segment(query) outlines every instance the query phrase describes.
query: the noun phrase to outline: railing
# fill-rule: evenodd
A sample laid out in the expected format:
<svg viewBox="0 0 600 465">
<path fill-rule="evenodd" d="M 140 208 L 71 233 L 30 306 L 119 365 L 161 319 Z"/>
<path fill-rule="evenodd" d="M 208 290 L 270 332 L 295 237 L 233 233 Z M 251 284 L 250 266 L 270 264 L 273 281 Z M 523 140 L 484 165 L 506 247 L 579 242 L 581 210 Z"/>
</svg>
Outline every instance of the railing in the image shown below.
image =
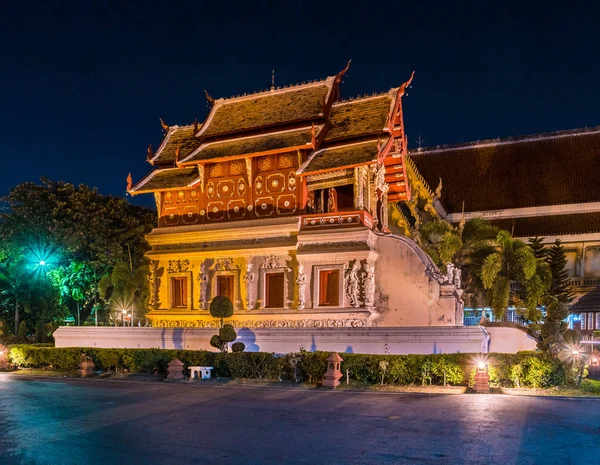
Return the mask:
<svg viewBox="0 0 600 465">
<path fill-rule="evenodd" d="M 325 229 L 341 227 L 354 227 L 363 225 L 371 230 L 374 225 L 374 221 L 372 217 L 368 212 L 363 210 L 359 211 L 354 211 L 326 213 L 320 213 L 301 216 L 301 229 L 307 230 L 314 229 Z"/>
<path fill-rule="evenodd" d="M 526 324 L 521 316 L 517 312 L 515 309 L 508 309 L 503 320 L 496 320 L 494 317 L 492 312 L 488 310 L 485 311 L 486 319 L 491 322 L 498 321 L 504 321 L 513 323 Z M 480 324 L 481 318 L 481 311 L 478 311 L 479 314 L 474 316 L 472 315 L 464 315 L 463 322 L 465 326 L 476 326 Z"/>
<path fill-rule="evenodd" d="M 572 286 L 577 287 L 595 287 L 600 285 L 600 278 L 588 278 L 574 277 L 569 279 Z"/>
</svg>

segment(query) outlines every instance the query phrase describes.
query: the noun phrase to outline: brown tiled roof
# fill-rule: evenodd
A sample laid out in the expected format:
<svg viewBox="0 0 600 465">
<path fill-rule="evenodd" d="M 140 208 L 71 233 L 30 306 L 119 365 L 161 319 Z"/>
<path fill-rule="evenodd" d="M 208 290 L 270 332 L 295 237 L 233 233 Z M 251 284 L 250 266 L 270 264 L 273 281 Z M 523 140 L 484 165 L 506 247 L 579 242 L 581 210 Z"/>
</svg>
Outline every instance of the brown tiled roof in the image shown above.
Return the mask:
<svg viewBox="0 0 600 465">
<path fill-rule="evenodd" d="M 491 141 L 440 149 L 435 148 L 412 152 L 411 156 L 419 171 L 431 186 L 437 186 L 441 177 L 443 182 L 441 201 L 448 212 L 460 213 L 464 201 L 465 211 L 479 211 L 600 201 L 600 127 L 500 141 Z"/>
<path fill-rule="evenodd" d="M 351 101 L 333 103 L 329 118 L 330 126 L 329 130 L 325 137 L 325 142 L 381 133 L 387 122 L 391 104 L 397 89 L 393 89 L 389 92 L 381 95 L 359 99 Z"/>
<path fill-rule="evenodd" d="M 340 146 L 331 147 L 323 149 L 317 151 L 310 157 L 305 166 L 300 169 L 299 173 L 305 174 L 319 171 L 332 170 L 354 165 L 363 164 L 376 160 L 378 151 L 378 139 Z M 382 148 L 388 140 L 380 140 L 379 143 Z"/>
<path fill-rule="evenodd" d="M 175 127 L 170 128 L 163 143 L 153 158 L 153 161 L 158 164 L 167 162 L 174 163 L 176 155 L 175 154 L 177 146 L 180 145 L 180 152 L 179 159 L 181 160 L 193 152 L 200 144 L 200 140 L 194 137 L 194 125 L 189 126 Z"/>
<path fill-rule="evenodd" d="M 221 142 L 214 142 L 203 145 L 190 157 L 184 161 L 189 162 L 213 159 L 230 156 L 237 156 L 288 148 L 289 147 L 305 146 L 311 143 L 312 133 L 312 127 L 289 131 L 285 131 L 235 139 L 231 139 Z M 315 135 L 322 129 L 323 125 L 315 126 Z"/>
<path fill-rule="evenodd" d="M 131 192 L 134 193 L 139 193 L 165 189 L 186 187 L 194 181 L 199 178 L 198 168 L 194 167 L 189 168 L 156 169 L 138 183 L 132 187 Z"/>
<path fill-rule="evenodd" d="M 571 312 L 575 313 L 588 312 L 600 312 L 600 285 L 591 291 L 584 295 L 570 308 Z"/>
<path fill-rule="evenodd" d="M 512 231 L 515 237 L 523 237 L 567 235 L 576 234 L 600 233 L 600 212 L 591 212 L 587 213 L 561 214 L 543 216 L 512 218 L 491 220 L 492 224 L 508 231 Z"/>
<path fill-rule="evenodd" d="M 323 117 L 326 99 L 330 94 L 334 84 L 334 78 L 327 78 L 326 80 L 298 86 L 229 99 L 220 99 L 216 101 L 210 114 L 205 123 L 205 129 L 199 132 L 202 137 L 208 137 L 245 131 L 291 123 L 315 120 Z"/>
</svg>

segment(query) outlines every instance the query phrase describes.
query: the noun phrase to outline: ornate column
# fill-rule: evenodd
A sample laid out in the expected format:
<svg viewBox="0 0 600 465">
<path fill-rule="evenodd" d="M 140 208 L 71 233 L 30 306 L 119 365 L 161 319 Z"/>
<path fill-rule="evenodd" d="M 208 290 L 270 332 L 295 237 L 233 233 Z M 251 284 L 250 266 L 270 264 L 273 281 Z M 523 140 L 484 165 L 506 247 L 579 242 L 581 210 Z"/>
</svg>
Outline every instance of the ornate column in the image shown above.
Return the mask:
<svg viewBox="0 0 600 465">
<path fill-rule="evenodd" d="M 246 266 L 246 272 L 243 279 L 245 285 L 246 297 L 246 309 L 250 310 L 254 309 L 255 301 L 254 289 L 255 275 L 253 271 L 253 265 L 250 257 Z"/>
<path fill-rule="evenodd" d="M 306 289 L 306 282 L 307 278 L 304 272 L 304 266 L 302 263 L 298 262 L 297 274 L 295 282 L 298 298 L 297 302 L 297 307 L 300 311 L 306 307 L 306 299 L 305 295 Z"/>
<path fill-rule="evenodd" d="M 373 309 L 375 305 L 375 266 L 374 262 L 367 260 L 365 264 L 364 292 L 365 301 L 364 304 L 367 309 Z"/>
<path fill-rule="evenodd" d="M 151 310 L 157 309 L 157 275 L 158 261 L 152 260 L 150 266 L 150 272 L 148 277 L 150 294 L 149 299 L 149 306 Z"/>
<path fill-rule="evenodd" d="M 208 310 L 207 300 L 208 280 L 208 275 L 206 267 L 206 261 L 204 260 L 201 264 L 197 278 L 199 291 L 199 308 L 202 310 Z"/>
</svg>

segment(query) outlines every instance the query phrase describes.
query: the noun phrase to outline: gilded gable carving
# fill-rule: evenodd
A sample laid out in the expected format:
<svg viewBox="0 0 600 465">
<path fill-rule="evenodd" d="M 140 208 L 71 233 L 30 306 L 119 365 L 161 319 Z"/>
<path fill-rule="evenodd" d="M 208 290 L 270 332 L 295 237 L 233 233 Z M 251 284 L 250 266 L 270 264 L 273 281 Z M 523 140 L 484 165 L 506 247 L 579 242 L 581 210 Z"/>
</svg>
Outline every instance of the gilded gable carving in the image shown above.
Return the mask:
<svg viewBox="0 0 600 465">
<path fill-rule="evenodd" d="M 209 176 L 212 177 L 222 177 L 224 174 L 223 164 L 219 163 L 217 164 L 211 165 L 209 171 Z"/>
<path fill-rule="evenodd" d="M 264 156 L 262 157 L 258 157 L 257 162 L 258 171 L 266 171 L 271 170 L 272 167 L 271 158 L 270 156 Z"/>
<path fill-rule="evenodd" d="M 244 161 L 242 160 L 234 160 L 230 162 L 230 175 L 240 175 L 244 173 Z"/>
<path fill-rule="evenodd" d="M 294 167 L 294 156 L 293 156 L 289 154 L 279 155 L 279 160 L 278 167 L 281 169 L 290 168 Z"/>
</svg>

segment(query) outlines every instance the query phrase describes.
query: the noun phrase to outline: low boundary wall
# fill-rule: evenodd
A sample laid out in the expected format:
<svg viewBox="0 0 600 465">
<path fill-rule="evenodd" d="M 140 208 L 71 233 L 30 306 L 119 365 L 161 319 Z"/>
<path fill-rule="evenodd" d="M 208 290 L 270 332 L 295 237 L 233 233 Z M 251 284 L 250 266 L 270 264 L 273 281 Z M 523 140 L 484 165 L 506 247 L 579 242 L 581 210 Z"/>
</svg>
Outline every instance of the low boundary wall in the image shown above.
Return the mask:
<svg viewBox="0 0 600 465">
<path fill-rule="evenodd" d="M 343 353 L 388 354 L 478 353 L 487 350 L 489 336 L 479 327 L 374 327 L 372 328 L 301 328 L 238 329 L 238 341 L 244 342 L 247 351 L 255 352 L 259 351 L 281 353 L 296 352 L 302 349 L 309 351 L 333 351 Z M 54 334 L 57 347 L 141 348 L 182 349 L 197 350 L 202 349 L 215 351 L 209 344 L 210 337 L 218 332 L 215 328 L 79 327 L 60 327 Z"/>
</svg>

